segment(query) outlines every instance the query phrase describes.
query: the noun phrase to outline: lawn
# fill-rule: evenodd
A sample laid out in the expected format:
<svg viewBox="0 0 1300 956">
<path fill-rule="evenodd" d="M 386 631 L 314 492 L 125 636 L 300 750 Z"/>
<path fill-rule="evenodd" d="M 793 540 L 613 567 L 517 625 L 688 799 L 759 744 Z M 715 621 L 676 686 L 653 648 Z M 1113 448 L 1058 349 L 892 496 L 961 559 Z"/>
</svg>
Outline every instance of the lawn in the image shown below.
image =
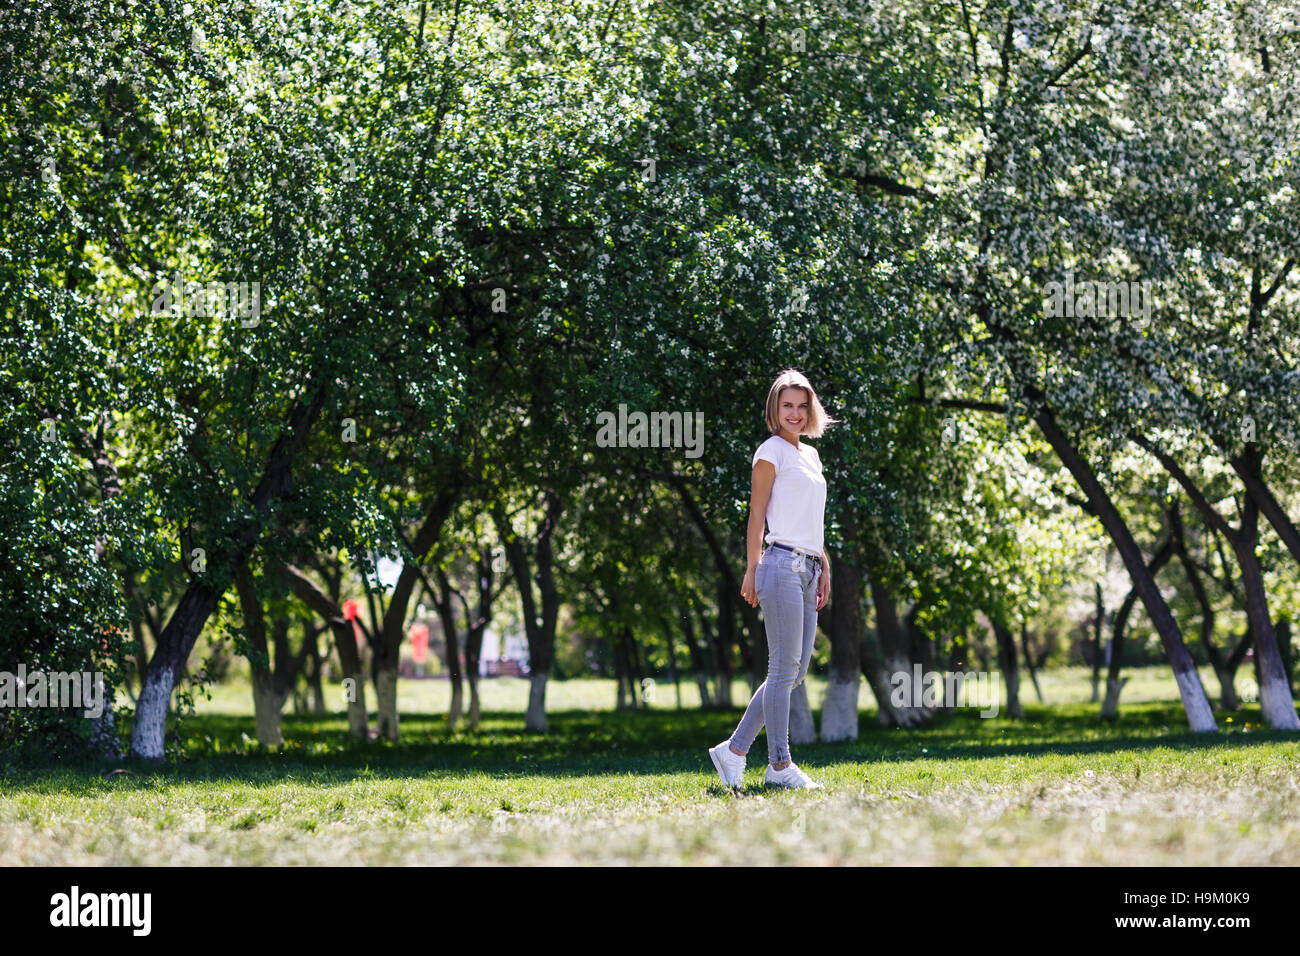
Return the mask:
<svg viewBox="0 0 1300 956">
<path fill-rule="evenodd" d="M 104 772 L 104 768 L 7 768 L 0 779 L 0 865 L 161 864 L 795 863 L 799 864 L 1014 865 L 1068 864 L 1293 865 L 1300 860 L 1297 736 L 1261 729 L 1257 705 L 1219 718 L 1220 735 L 1190 735 L 1167 671 L 1136 674 L 1120 722 L 1100 725 L 1088 700 L 1086 671 L 1055 672 L 1043 685 L 1051 707 L 1040 707 L 1030 693 L 1026 720 L 980 719 L 975 710 L 957 710 L 929 731 L 884 731 L 864 709 L 858 742 L 796 746 L 795 759 L 827 789 L 814 792 L 767 791 L 761 784 L 765 738 L 759 737 L 740 793 L 722 788 L 704 750 L 729 734 L 740 712 L 676 710 L 671 686 L 658 688 L 653 708 L 616 712 L 611 681 L 556 682 L 549 691 L 551 732 L 543 736 L 522 733 L 526 683 L 509 678 L 486 683 L 484 721 L 477 732 L 448 733 L 437 703 L 445 696 L 445 681 L 405 681 L 401 742 L 351 744 L 342 712 L 323 717 L 285 717 L 286 752 L 266 754 L 251 746 L 247 699 L 224 687 L 184 723 L 185 752 L 162 771 Z M 809 689 L 814 705 L 820 700 L 820 680 Z"/>
</svg>

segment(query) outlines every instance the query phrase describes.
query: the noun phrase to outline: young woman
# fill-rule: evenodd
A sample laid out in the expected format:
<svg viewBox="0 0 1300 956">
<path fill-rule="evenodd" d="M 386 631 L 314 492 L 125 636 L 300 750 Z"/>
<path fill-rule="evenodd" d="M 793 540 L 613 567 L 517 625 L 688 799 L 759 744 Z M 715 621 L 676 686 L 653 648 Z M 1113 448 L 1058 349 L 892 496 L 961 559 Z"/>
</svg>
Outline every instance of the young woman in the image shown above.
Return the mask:
<svg viewBox="0 0 1300 956">
<path fill-rule="evenodd" d="M 755 692 L 732 737 L 708 751 L 724 785 L 739 788 L 743 777 L 746 754 L 760 730 L 766 727 L 769 761 L 764 782 L 794 788 L 820 788 L 790 758 L 788 726 L 792 690 L 806 677 L 813 649 L 818 611 L 829 601 L 831 575 L 822 543 L 826 486 L 818 451 L 799 440 L 801 434 L 819 438 L 834 420 L 827 415 L 806 377 L 790 368 L 776 377 L 766 401 L 766 423 L 772 436 L 759 447 L 753 458 L 751 502 L 747 539 L 747 567 L 740 594 L 752 606 L 761 603 L 769 651 L 767 679 Z M 760 554 L 765 519 L 767 549 Z"/>
</svg>

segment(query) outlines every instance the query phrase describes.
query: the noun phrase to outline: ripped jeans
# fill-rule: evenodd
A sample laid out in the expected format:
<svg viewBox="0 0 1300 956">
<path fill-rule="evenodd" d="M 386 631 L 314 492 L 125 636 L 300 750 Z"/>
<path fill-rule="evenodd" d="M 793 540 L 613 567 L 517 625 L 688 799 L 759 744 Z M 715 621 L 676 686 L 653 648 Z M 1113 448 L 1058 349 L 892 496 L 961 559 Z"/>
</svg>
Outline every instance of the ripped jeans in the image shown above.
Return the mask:
<svg viewBox="0 0 1300 956">
<path fill-rule="evenodd" d="M 767 678 L 755 692 L 730 742 L 738 752 L 747 752 L 761 729 L 766 726 L 770 764 L 790 760 L 789 737 L 790 700 L 793 689 L 806 678 L 812 654 L 817 623 L 816 598 L 821 563 L 786 551 L 768 548 L 761 558 L 755 574 L 755 590 L 762 610 L 769 652 Z"/>
</svg>

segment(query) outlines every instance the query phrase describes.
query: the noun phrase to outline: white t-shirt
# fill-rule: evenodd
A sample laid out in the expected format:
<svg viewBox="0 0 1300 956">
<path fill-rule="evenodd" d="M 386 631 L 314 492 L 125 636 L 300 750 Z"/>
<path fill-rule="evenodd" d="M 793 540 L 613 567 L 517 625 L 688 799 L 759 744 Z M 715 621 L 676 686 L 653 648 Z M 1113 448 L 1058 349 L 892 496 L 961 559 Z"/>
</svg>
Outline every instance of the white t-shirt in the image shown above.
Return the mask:
<svg viewBox="0 0 1300 956">
<path fill-rule="evenodd" d="M 777 470 L 765 517 L 769 531 L 765 539 L 768 544 L 777 543 L 805 549 L 819 555 L 823 551 L 824 513 L 827 487 L 818 453 L 814 447 L 801 442 L 798 449 L 779 435 L 774 435 L 757 448 L 752 464 L 761 459 L 771 461 Z"/>
</svg>

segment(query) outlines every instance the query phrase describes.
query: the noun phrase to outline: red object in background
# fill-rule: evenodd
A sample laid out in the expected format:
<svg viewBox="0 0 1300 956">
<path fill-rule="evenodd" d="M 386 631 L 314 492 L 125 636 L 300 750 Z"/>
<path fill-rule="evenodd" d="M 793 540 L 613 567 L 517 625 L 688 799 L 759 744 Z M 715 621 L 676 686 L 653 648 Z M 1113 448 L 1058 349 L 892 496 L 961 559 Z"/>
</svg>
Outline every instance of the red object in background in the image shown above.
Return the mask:
<svg viewBox="0 0 1300 956">
<path fill-rule="evenodd" d="M 346 600 L 343 606 L 343 615 L 346 620 L 354 620 L 358 618 L 359 614 L 358 603 L 354 600 Z"/>
<path fill-rule="evenodd" d="M 409 634 L 411 640 L 414 660 L 416 664 L 421 664 L 426 660 L 428 651 L 429 633 L 428 627 L 423 624 L 414 624 L 411 628 Z"/>
<path fill-rule="evenodd" d="M 108 641 L 110 635 L 115 636 L 120 636 L 121 630 L 115 626 L 111 625 L 102 633 L 105 635 L 102 641 L 102 650 L 105 654 L 109 652 Z"/>
</svg>

